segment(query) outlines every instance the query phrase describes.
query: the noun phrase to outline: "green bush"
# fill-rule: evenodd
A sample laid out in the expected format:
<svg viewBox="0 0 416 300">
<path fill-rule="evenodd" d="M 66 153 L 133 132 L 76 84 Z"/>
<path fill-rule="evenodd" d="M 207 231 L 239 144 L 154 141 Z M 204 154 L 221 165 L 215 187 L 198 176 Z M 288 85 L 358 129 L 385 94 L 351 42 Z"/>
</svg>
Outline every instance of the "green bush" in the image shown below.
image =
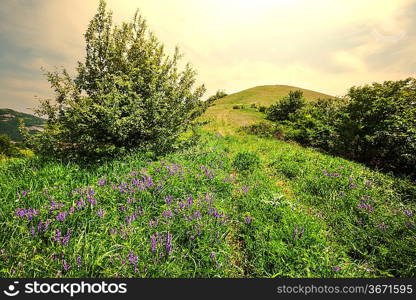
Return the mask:
<svg viewBox="0 0 416 300">
<path fill-rule="evenodd" d="M 416 101 L 416 79 L 410 78 L 405 80 L 395 81 L 389 81 L 351 88 L 346 98 L 322 99 L 306 104 L 298 105 L 293 95 L 284 98 L 281 103 L 277 103 L 268 110 L 268 118 L 279 122 L 285 138 L 294 140 L 304 145 L 317 147 L 331 153 L 361 162 L 373 167 L 408 175 L 416 177 Z M 294 105 L 288 105 L 292 101 Z M 290 107 L 292 111 L 288 113 Z"/>
<path fill-rule="evenodd" d="M 253 109 L 257 108 L 257 107 L 256 103 L 252 103 L 250 106 L 250 108 L 255 108 Z"/>
<path fill-rule="evenodd" d="M 1 134 L 0 137 L 0 155 L 2 155 L 4 157 L 12 157 L 19 156 L 19 152 L 15 145 L 12 143 L 10 138 L 6 135 Z"/>
<path fill-rule="evenodd" d="M 306 103 L 303 97 L 303 92 L 299 90 L 295 91 L 290 91 L 288 96 L 284 97 L 279 101 L 275 104 L 270 106 L 266 111 L 267 119 L 273 121 L 283 121 L 288 119 L 290 114 L 294 113 L 298 110 L 305 106 Z"/>
<path fill-rule="evenodd" d="M 232 164 L 235 169 L 240 172 L 248 172 L 252 171 L 258 167 L 260 163 L 260 159 L 257 153 L 246 151 L 242 152 L 240 152 L 235 156 Z"/>
<path fill-rule="evenodd" d="M 263 137 L 272 137 L 275 135 L 276 131 L 276 127 L 274 124 L 267 122 L 261 122 L 257 123 L 241 127 L 241 130 L 246 133 Z"/>
<path fill-rule="evenodd" d="M 348 96 L 350 100 L 348 104 L 343 110 L 339 120 L 338 129 L 339 138 L 337 152 L 353 159 L 384 169 L 416 176 L 416 79 L 409 78 L 404 80 L 394 81 L 388 81 L 360 87 L 352 87 L 349 91 Z"/>
<path fill-rule="evenodd" d="M 259 105 L 261 106 L 258 107 L 258 111 L 264 113 L 266 112 L 267 108 L 266 106 Z"/>
<path fill-rule="evenodd" d="M 148 29 L 145 21 L 137 12 L 131 22 L 126 22 L 119 26 L 114 26 L 111 13 L 106 11 L 106 2 L 101 1 L 97 13 L 91 21 L 85 35 L 86 47 L 85 61 L 79 63 L 75 79 L 71 78 L 67 71 L 46 72 L 47 78 L 56 94 L 55 101 L 43 100 L 37 114 L 48 117 L 45 130 L 31 141 L 38 153 L 60 157 L 89 159 L 124 152 L 130 149 L 150 149 L 155 152 L 160 153 L 170 149 L 174 145 L 178 138 L 206 108 L 201 98 L 205 90 L 204 86 L 193 88 L 195 81 L 195 72 L 188 63 L 182 72 L 178 70 L 178 63 L 181 56 L 177 48 L 171 57 L 165 54 L 163 46 Z"/>
<path fill-rule="evenodd" d="M 245 108 L 244 105 L 235 105 L 234 104 L 233 109 L 244 109 Z"/>
</svg>

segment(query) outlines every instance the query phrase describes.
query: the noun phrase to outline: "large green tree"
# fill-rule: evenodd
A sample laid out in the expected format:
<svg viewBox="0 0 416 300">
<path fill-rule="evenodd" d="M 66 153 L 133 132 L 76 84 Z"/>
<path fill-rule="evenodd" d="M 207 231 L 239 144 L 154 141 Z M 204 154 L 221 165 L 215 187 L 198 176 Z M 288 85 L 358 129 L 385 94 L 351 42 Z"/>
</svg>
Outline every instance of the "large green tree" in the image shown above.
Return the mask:
<svg viewBox="0 0 416 300">
<path fill-rule="evenodd" d="M 44 133 L 36 136 L 35 143 L 39 152 L 61 156 L 90 158 L 115 153 L 131 148 L 151 149 L 159 152 L 167 150 L 204 110 L 205 106 L 201 100 L 205 90 L 204 85 L 195 87 L 196 73 L 188 63 L 180 71 L 178 65 L 181 55 L 176 47 L 172 56 L 165 55 L 164 47 L 149 30 L 143 17 L 137 12 L 131 22 L 126 22 L 119 26 L 113 25 L 111 12 L 107 11 L 105 1 L 101 0 L 98 11 L 91 21 L 85 34 L 86 50 L 84 62 L 79 62 L 74 79 L 65 69 L 61 71 L 46 72 L 47 78 L 55 92 L 55 99 L 43 99 L 37 113 L 48 118 Z"/>
</svg>

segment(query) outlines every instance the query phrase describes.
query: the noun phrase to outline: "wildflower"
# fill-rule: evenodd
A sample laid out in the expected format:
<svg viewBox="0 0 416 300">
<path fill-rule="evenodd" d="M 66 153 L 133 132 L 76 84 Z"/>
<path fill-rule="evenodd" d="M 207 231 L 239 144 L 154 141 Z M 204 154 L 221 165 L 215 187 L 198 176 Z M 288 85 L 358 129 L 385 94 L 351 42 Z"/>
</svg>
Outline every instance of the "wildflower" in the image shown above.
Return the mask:
<svg viewBox="0 0 416 300">
<path fill-rule="evenodd" d="M 348 180 L 350 183 L 354 180 L 353 179 L 352 177 L 349 177 Z"/>
<path fill-rule="evenodd" d="M 92 205 L 96 205 L 97 204 L 97 200 L 94 198 L 92 198 L 88 197 L 87 199 Z"/>
<path fill-rule="evenodd" d="M 93 196 L 95 193 L 94 189 L 91 187 L 89 187 L 88 190 L 88 194 L 89 196 Z"/>
<path fill-rule="evenodd" d="M 27 191 L 23 191 L 21 192 L 22 196 L 26 196 L 27 195 Z"/>
<path fill-rule="evenodd" d="M 201 219 L 202 217 L 202 215 L 200 211 L 199 210 L 195 210 L 197 211 L 194 211 L 194 219 Z"/>
<path fill-rule="evenodd" d="M 339 266 L 335 266 L 334 268 L 333 266 L 333 271 L 336 273 L 340 271 L 341 269 L 341 267 Z"/>
<path fill-rule="evenodd" d="M 64 222 L 66 218 L 68 213 L 66 212 L 59 212 L 57 216 L 56 215 L 56 220 L 62 222 Z"/>
<path fill-rule="evenodd" d="M 100 186 L 104 186 L 106 184 L 106 180 L 105 179 L 102 179 L 98 180 L 98 185 Z"/>
<path fill-rule="evenodd" d="M 100 208 L 97 213 L 99 217 L 103 217 L 105 215 L 106 211 Z"/>
<path fill-rule="evenodd" d="M 168 231 L 166 239 L 166 250 L 167 254 L 171 254 L 170 253 L 172 250 L 172 236 Z"/>
<path fill-rule="evenodd" d="M 75 211 L 75 207 L 73 206 L 71 206 L 69 210 L 69 214 L 73 214 Z"/>
<path fill-rule="evenodd" d="M 129 258 L 128 256 L 130 264 L 136 267 L 138 263 L 138 256 L 134 255 L 133 251 L 130 251 L 129 254 Z"/>
<path fill-rule="evenodd" d="M 248 186 L 243 186 L 242 189 L 243 192 L 246 193 L 248 192 L 250 187 Z"/>
<path fill-rule="evenodd" d="M 211 260 L 213 260 L 214 262 L 216 254 L 215 252 L 211 252 L 210 255 Z"/>
<path fill-rule="evenodd" d="M 366 186 L 370 187 L 372 185 L 373 181 L 371 180 L 367 180 L 365 183 Z"/>
<path fill-rule="evenodd" d="M 413 213 L 409 210 L 404 210 L 403 212 L 406 216 L 411 217 L 413 216 Z"/>
<path fill-rule="evenodd" d="M 64 260 L 63 259 L 63 263 L 62 261 L 64 270 L 66 273 L 70 268 L 70 264 L 68 263 Z"/>
<path fill-rule="evenodd" d="M 188 207 L 192 206 L 194 201 L 193 197 L 191 196 L 193 195 L 189 195 L 187 199 Z"/>
<path fill-rule="evenodd" d="M 69 230 L 66 235 L 66 236 L 63 237 L 61 243 L 63 246 L 67 246 L 69 244 L 70 236 L 71 238 L 71 233 Z"/>
<path fill-rule="evenodd" d="M 57 230 L 56 228 L 54 240 L 57 242 L 60 242 L 61 240 L 61 232 L 58 228 Z"/>
<path fill-rule="evenodd" d="M 170 196 L 166 196 L 165 199 L 167 205 L 170 205 L 172 203 L 173 197 L 174 196 L 168 195 Z"/>
<path fill-rule="evenodd" d="M 151 238 L 151 249 L 152 253 L 155 253 L 156 252 L 157 240 L 157 236 L 155 235 L 153 235 L 149 238 Z"/>
<path fill-rule="evenodd" d="M 253 219 L 249 216 L 246 216 L 245 219 L 246 224 L 250 224 L 252 220 Z"/>
<path fill-rule="evenodd" d="M 32 238 L 35 238 L 35 229 L 33 225 L 31 227 L 31 232 Z"/>
<path fill-rule="evenodd" d="M 163 217 L 168 218 L 166 219 L 171 218 L 172 218 L 172 212 L 171 210 L 167 210 L 162 213 Z"/>
<path fill-rule="evenodd" d="M 381 224 L 377 225 L 378 228 L 383 231 L 387 230 L 389 227 L 389 226 L 384 224 Z"/>
<path fill-rule="evenodd" d="M 82 262 L 81 257 L 82 256 L 78 255 L 76 260 L 78 268 L 80 268 L 82 266 Z"/>
</svg>

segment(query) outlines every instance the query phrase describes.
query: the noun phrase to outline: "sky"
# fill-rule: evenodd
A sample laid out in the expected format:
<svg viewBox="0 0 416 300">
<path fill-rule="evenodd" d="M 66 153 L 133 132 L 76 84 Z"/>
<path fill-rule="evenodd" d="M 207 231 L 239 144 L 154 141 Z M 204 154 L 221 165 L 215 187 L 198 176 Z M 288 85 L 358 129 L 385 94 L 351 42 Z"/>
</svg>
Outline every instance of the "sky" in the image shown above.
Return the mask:
<svg viewBox="0 0 416 300">
<path fill-rule="evenodd" d="M 198 83 L 204 83 L 207 88 L 206 98 L 221 89 L 231 93 L 260 85 L 286 84 L 296 86 L 338 96 L 346 94 L 349 87 L 378 81 L 402 79 L 416 75 L 416 0 L 204 0 L 108 0 L 108 7 L 112 10 L 116 24 L 131 20 L 137 8 L 146 19 L 151 29 L 166 46 L 168 52 L 178 45 L 184 56 L 184 61 L 191 63 L 198 73 Z M 53 95 L 41 70 L 42 66 L 49 70 L 62 66 L 71 72 L 83 58 L 85 49 L 83 34 L 96 11 L 99 0 L 0 0 L 0 107 L 29 112 L 38 105 L 38 98 L 47 98 Z"/>
</svg>

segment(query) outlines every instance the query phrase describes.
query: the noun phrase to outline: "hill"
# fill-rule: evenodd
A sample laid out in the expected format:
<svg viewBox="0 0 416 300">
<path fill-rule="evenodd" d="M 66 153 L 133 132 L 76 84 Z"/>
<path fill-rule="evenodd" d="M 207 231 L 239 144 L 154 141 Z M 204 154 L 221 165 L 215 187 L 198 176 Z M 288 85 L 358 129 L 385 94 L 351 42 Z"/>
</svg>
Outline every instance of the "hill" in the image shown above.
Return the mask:
<svg viewBox="0 0 416 300">
<path fill-rule="evenodd" d="M 226 133 L 236 128 L 251 124 L 264 118 L 262 114 L 255 109 L 249 107 L 253 104 L 257 106 L 269 106 L 274 103 L 282 97 L 287 95 L 290 91 L 301 90 L 307 100 L 314 100 L 320 98 L 332 98 L 332 96 L 314 91 L 286 85 L 266 85 L 264 86 L 259 86 L 241 91 L 227 96 L 216 101 L 214 106 L 209 107 L 203 119 L 206 120 L 210 120 L 213 122 L 208 126 L 212 129 L 215 129 L 221 133 Z M 239 106 L 243 105 L 244 109 L 234 109 L 232 108 L 237 105 Z"/>
<path fill-rule="evenodd" d="M 19 119 L 23 119 L 25 123 L 26 127 L 30 132 L 34 132 L 41 131 L 44 123 L 44 120 L 40 118 L 30 114 L 20 112 L 10 109 L 0 109 L 0 134 L 5 134 L 9 136 L 13 141 L 21 141 L 22 137 L 18 129 Z"/>
</svg>

